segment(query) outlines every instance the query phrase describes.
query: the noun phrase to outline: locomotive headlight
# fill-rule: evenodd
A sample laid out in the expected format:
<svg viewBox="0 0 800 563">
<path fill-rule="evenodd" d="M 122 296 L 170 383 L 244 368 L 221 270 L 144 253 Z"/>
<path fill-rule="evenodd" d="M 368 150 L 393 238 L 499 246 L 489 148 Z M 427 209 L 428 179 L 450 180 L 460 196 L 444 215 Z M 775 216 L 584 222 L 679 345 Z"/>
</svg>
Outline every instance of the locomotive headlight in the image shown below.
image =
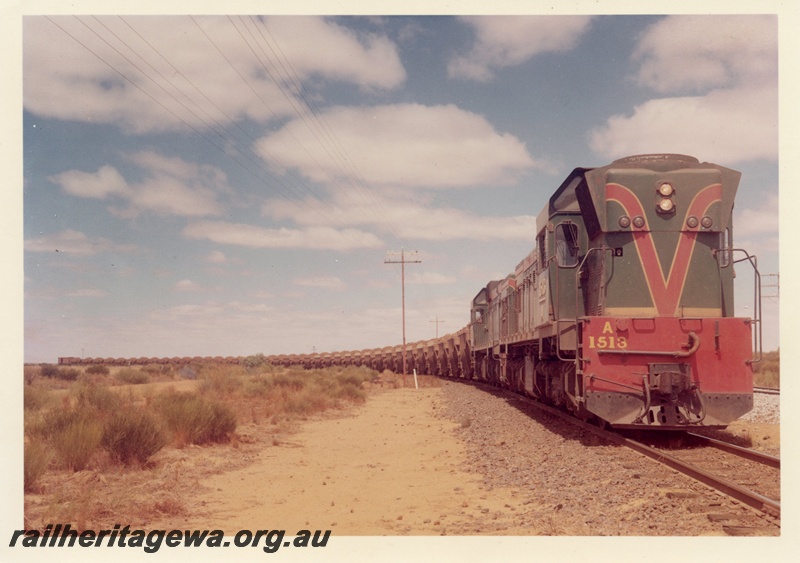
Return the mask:
<svg viewBox="0 0 800 563">
<path fill-rule="evenodd" d="M 625 229 L 629 227 L 631 223 L 631 219 L 627 216 L 623 216 L 619 218 L 618 223 L 621 228 Z"/>
<path fill-rule="evenodd" d="M 658 191 L 661 196 L 665 198 L 672 196 L 674 192 L 673 186 L 669 183 L 664 182 L 659 186 Z"/>
<path fill-rule="evenodd" d="M 701 223 L 702 227 L 707 229 L 709 228 L 713 225 L 713 221 L 711 217 L 707 216 L 704 216 L 701 221 Z"/>
<path fill-rule="evenodd" d="M 687 226 L 690 228 L 695 228 L 697 227 L 699 223 L 698 219 L 694 216 L 690 216 L 687 220 Z"/>
<path fill-rule="evenodd" d="M 658 211 L 665 213 L 669 213 L 673 211 L 675 207 L 674 201 L 665 197 L 659 200 L 658 207 Z"/>
</svg>

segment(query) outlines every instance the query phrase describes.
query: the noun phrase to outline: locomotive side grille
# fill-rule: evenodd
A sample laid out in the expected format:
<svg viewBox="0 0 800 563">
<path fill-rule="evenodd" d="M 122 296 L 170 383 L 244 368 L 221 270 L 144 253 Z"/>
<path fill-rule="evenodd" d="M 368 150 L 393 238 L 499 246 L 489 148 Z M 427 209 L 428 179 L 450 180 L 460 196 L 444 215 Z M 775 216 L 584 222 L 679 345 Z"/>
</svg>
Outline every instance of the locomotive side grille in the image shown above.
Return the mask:
<svg viewBox="0 0 800 563">
<path fill-rule="evenodd" d="M 587 314 L 591 316 L 602 316 L 604 312 L 602 293 L 604 288 L 603 280 L 605 275 L 604 260 L 595 258 L 599 255 L 595 254 L 589 261 L 585 268 L 587 275 L 585 283 L 585 302 Z"/>
</svg>

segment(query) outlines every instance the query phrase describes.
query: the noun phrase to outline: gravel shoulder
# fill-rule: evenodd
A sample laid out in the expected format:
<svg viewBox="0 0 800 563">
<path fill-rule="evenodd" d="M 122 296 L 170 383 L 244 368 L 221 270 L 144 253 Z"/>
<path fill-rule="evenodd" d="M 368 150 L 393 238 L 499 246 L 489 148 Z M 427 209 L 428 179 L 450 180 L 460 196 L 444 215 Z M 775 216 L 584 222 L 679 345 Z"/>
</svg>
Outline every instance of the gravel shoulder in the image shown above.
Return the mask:
<svg viewBox="0 0 800 563">
<path fill-rule="evenodd" d="M 434 535 L 573 536 L 678 536 L 723 535 L 720 524 L 696 509 L 698 502 L 715 504 L 735 522 L 753 517 L 751 511 L 736 505 L 682 476 L 628 450 L 600 442 L 597 438 L 535 411 L 524 400 L 506 392 L 481 390 L 463 383 L 445 382 L 440 388 L 375 390 L 363 406 L 305 423 L 300 431 L 283 440 L 249 449 L 247 464 L 198 479 L 183 513 L 148 522 L 150 527 L 219 528 L 229 532 L 248 528 L 331 529 L 336 536 L 430 536 Z"/>
</svg>

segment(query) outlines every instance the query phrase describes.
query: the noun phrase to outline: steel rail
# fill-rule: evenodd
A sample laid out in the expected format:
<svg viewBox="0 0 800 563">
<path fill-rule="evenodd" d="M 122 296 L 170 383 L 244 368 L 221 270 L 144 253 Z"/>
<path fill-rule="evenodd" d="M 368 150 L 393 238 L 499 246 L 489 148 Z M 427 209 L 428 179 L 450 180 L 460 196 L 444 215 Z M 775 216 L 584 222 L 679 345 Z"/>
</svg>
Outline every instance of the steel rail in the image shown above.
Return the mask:
<svg viewBox="0 0 800 563">
<path fill-rule="evenodd" d="M 755 387 L 754 385 L 753 389 L 754 393 L 770 394 L 779 395 L 780 393 L 780 389 L 778 388 L 764 387 Z"/>
<path fill-rule="evenodd" d="M 687 436 L 691 436 L 693 439 L 697 439 L 712 447 L 731 453 L 740 457 L 754 461 L 776 468 L 780 469 L 780 458 L 772 455 L 745 448 L 709 437 L 698 434 L 687 432 Z"/>
<path fill-rule="evenodd" d="M 579 420 L 564 412 L 534 400 L 528 399 L 529 403 L 541 410 L 549 413 L 621 446 L 625 446 L 639 453 L 671 468 L 757 510 L 775 517 L 780 518 L 780 502 L 745 488 L 663 452 L 634 440 L 598 427 L 583 421 Z"/>
</svg>

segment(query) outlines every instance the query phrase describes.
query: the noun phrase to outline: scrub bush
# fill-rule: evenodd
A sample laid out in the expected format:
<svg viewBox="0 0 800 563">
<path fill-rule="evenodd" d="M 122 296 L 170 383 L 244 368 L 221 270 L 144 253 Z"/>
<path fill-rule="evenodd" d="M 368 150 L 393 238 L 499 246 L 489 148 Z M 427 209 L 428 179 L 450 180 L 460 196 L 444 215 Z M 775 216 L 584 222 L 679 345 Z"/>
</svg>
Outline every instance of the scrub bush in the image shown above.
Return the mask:
<svg viewBox="0 0 800 563">
<path fill-rule="evenodd" d="M 150 457 L 163 448 L 167 442 L 167 437 L 155 418 L 147 412 L 139 409 L 127 408 L 116 413 L 106 422 L 103 433 L 102 444 L 115 460 L 125 465 L 136 463 L 143 466 Z"/>
<path fill-rule="evenodd" d="M 75 412 L 76 417 L 70 416 L 61 429 L 52 434 L 53 447 L 57 457 L 63 466 L 74 471 L 80 471 L 86 468 L 100 445 L 103 435 L 103 426 L 100 420 L 90 418 Z"/>
<path fill-rule="evenodd" d="M 49 463 L 52 458 L 52 453 L 48 445 L 41 439 L 31 440 L 24 445 L 24 491 L 31 491 L 35 486 L 39 479 L 47 469 Z"/>
<path fill-rule="evenodd" d="M 110 369 L 106 366 L 101 364 L 94 364 L 96 365 L 91 365 L 86 368 L 86 373 L 94 375 L 107 375 L 110 373 Z"/>
<path fill-rule="evenodd" d="M 176 442 L 180 447 L 186 443 L 199 444 L 211 442 L 222 442 L 228 440 L 231 433 L 235 430 L 237 424 L 235 412 L 226 405 L 217 401 L 209 400 L 197 394 L 171 391 L 155 397 L 153 401 L 153 406 L 162 417 L 168 427 L 172 432 Z"/>
<path fill-rule="evenodd" d="M 149 382 L 150 378 L 147 373 L 133 368 L 124 368 L 115 373 L 115 378 L 121 382 L 127 384 L 144 384 Z"/>
</svg>

